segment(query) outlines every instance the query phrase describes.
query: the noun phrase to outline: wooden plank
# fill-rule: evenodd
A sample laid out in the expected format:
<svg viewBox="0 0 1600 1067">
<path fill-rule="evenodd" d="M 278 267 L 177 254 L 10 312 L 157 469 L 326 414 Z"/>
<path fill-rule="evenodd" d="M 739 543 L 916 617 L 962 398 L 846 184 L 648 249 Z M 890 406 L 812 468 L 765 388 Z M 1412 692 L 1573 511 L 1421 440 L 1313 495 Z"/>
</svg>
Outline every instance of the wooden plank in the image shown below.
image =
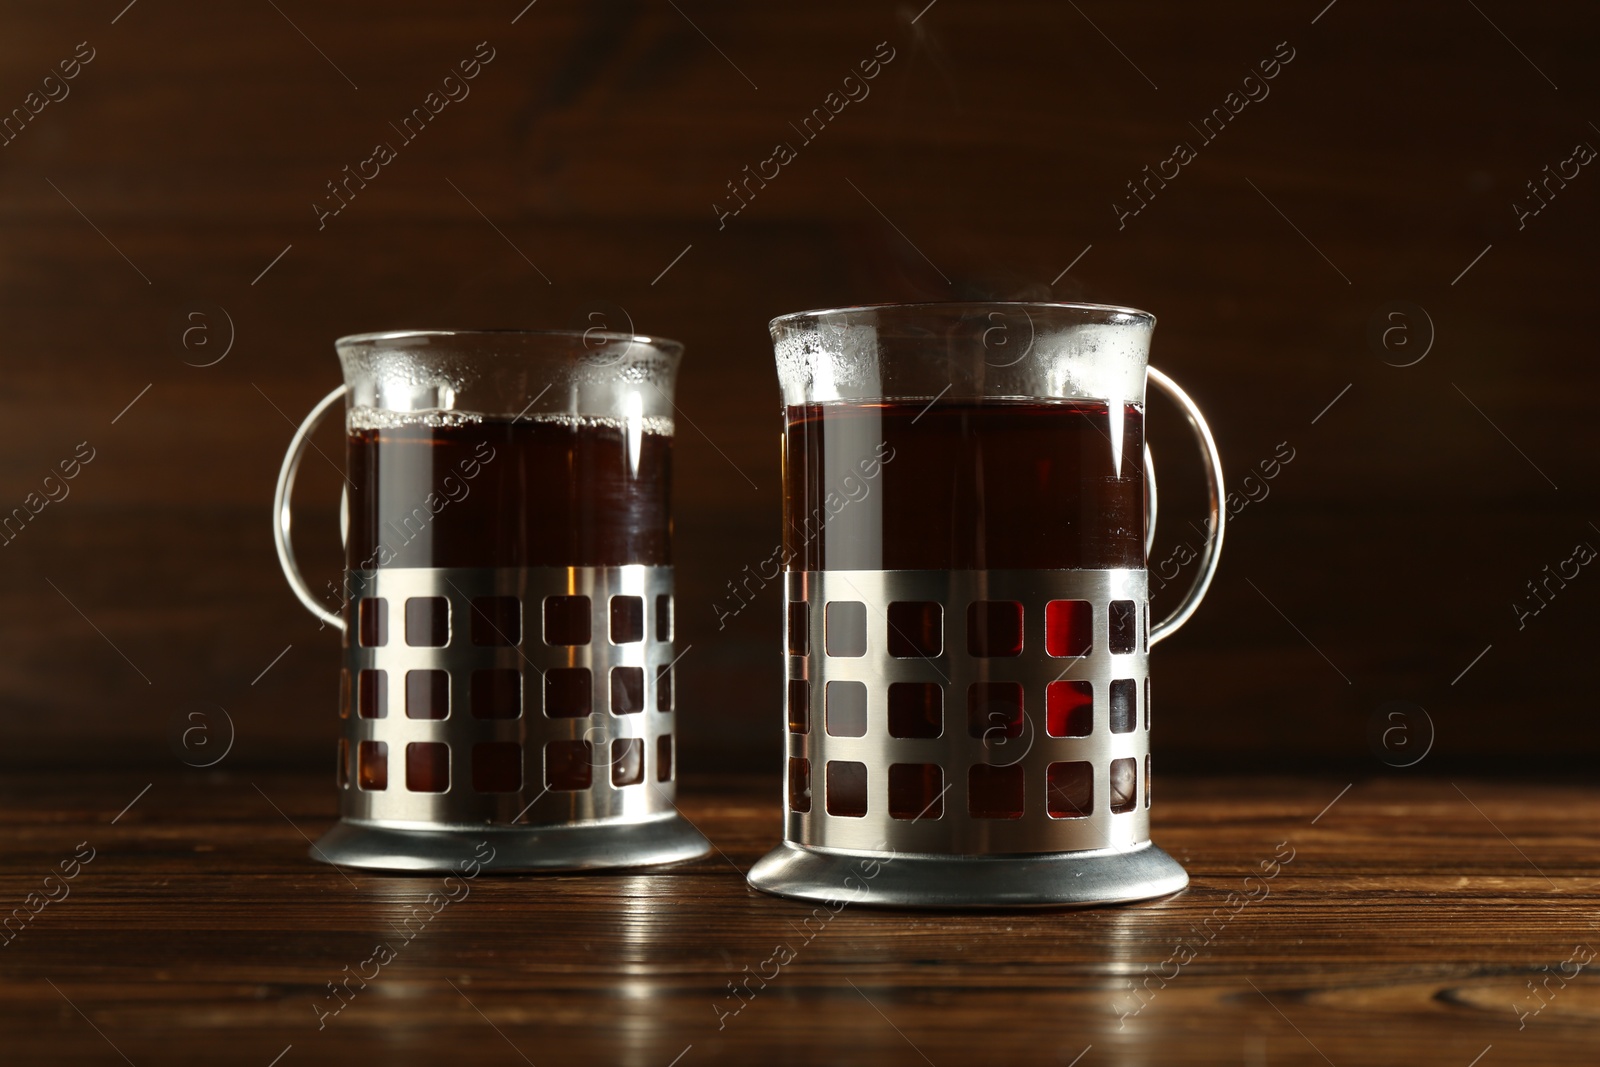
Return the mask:
<svg viewBox="0 0 1600 1067">
<path fill-rule="evenodd" d="M 740 873 L 774 841 L 779 821 L 773 782 L 724 778 L 688 784 L 683 808 L 720 849 L 704 861 L 652 872 L 530 878 L 483 877 L 405 941 L 394 930 L 439 884 L 437 878 L 340 874 L 305 858 L 305 838 L 329 825 L 332 787 L 320 777 L 222 771 L 206 775 L 16 776 L 0 787 L 7 834 L 0 900 L 19 901 L 86 840 L 96 857 L 4 950 L 0 1030 L 16 1062 L 115 1063 L 111 1043 L 133 1062 L 268 1062 L 289 1044 L 294 1062 L 335 1062 L 379 1050 L 399 1062 L 479 1061 L 672 1063 L 719 1062 L 1066 1063 L 1092 1045 L 1081 1062 L 1290 1062 L 1466 1064 L 1491 1044 L 1496 1062 L 1554 1063 L 1592 1051 L 1600 1021 L 1588 974 L 1528 992 L 1596 938 L 1591 833 L 1600 800 L 1592 786 L 1373 778 L 1273 778 L 1163 778 L 1157 788 L 1156 837 L 1191 870 L 1192 888 L 1166 901 L 1119 908 L 1031 913 L 910 914 L 847 906 L 824 923 L 808 907 L 749 892 Z M 319 1017 L 327 986 L 368 958 L 379 940 L 398 945 L 396 957 L 335 1016 Z M 1266 882 L 1244 882 L 1275 855 L 1282 861 Z M 792 963 L 763 967 L 780 943 L 794 950 Z M 770 975 L 731 997 L 747 968 Z M 1170 963 L 1177 944 L 1194 950 L 1191 962 Z"/>
<path fill-rule="evenodd" d="M 714 604 L 743 566 L 769 554 L 777 527 L 777 405 L 765 321 L 800 307 L 965 294 L 1054 296 L 1146 305 L 1160 315 L 1154 359 L 1194 392 L 1216 427 L 1232 489 L 1284 440 L 1299 456 L 1235 525 L 1212 602 L 1155 660 L 1164 723 L 1157 757 L 1256 767 L 1265 759 L 1366 761 L 1364 722 L 1381 702 L 1404 698 L 1440 712 L 1439 757 L 1582 761 L 1600 748 L 1600 730 L 1581 709 L 1590 632 L 1579 583 L 1520 631 L 1511 608 L 1528 582 L 1595 533 L 1592 400 L 1600 379 L 1584 318 L 1595 239 L 1586 170 L 1520 226 L 1513 208 L 1529 182 L 1592 132 L 1583 118 L 1593 10 L 1568 1 L 1507 13 L 1442 3 L 1297 11 L 1257 1 L 1219 11 L 1187 5 L 936 4 L 923 13 L 838 3 L 765 7 L 540 1 L 512 26 L 513 11 L 360 3 L 326 9 L 138 3 L 122 15 L 86 5 L 35 5 L 5 15 L 0 108 L 13 106 L 83 39 L 96 59 L 0 153 L 0 317 L 6 324 L 6 389 L 0 397 L 0 513 L 15 507 L 82 441 L 99 457 L 0 557 L 5 569 L 0 699 L 9 710 L 0 764 L 164 761 L 163 718 L 191 698 L 250 708 L 244 745 L 261 759 L 321 765 L 333 657 L 280 587 L 266 538 L 271 485 L 292 422 L 337 381 L 332 339 L 357 330 L 410 325 L 569 326 L 597 298 L 624 306 L 637 327 L 687 341 L 676 487 L 686 695 L 697 708 L 689 764 L 766 761 L 775 753 L 776 610 L 768 598 L 719 631 Z M 311 200 L 462 56 L 486 38 L 499 51 L 471 89 L 321 231 Z M 720 230 L 711 204 L 883 40 L 897 49 L 865 100 L 852 104 Z M 1283 39 L 1297 54 L 1255 101 L 1121 229 L 1112 202 Z M 1163 559 L 1197 507 L 1189 445 L 1170 410 L 1156 409 L 1151 430 L 1163 469 Z M 1437 346 L 1414 368 L 1388 367 L 1367 345 L 1369 322 L 1396 298 L 1420 303 L 1434 320 Z M 325 577 L 335 565 L 333 472 L 311 462 L 301 490 L 306 563 Z M 227 309 L 237 343 L 215 367 L 174 338 L 200 303 Z M 139 665 L 150 686 L 41 579 L 48 576 Z M 1353 681 L 1349 686 L 1244 581 L 1250 579 Z M 248 682 L 289 643 L 268 693 Z M 1546 731 L 1503 729 L 1526 712 Z M 1449 681 L 1493 643 L 1459 686 Z"/>
</svg>

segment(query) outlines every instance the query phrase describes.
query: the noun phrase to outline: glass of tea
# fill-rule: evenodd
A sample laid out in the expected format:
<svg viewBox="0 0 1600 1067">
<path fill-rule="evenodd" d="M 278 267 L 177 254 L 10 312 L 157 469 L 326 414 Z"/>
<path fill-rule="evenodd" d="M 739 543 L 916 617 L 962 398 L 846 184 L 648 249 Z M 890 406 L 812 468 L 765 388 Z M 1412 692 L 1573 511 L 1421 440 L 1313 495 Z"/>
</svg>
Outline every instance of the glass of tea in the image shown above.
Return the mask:
<svg viewBox="0 0 1600 1067">
<path fill-rule="evenodd" d="M 1084 304 L 944 303 L 845 308 L 784 315 L 770 323 L 784 406 L 785 841 L 751 870 L 757 889 L 800 899 L 938 908 L 1109 903 L 1165 895 L 1188 884 L 1182 866 L 1150 842 L 1149 647 L 1181 626 L 1197 608 L 1215 570 L 1223 538 L 1220 458 L 1199 409 L 1171 380 L 1146 364 L 1155 317 L 1134 309 Z M 1175 399 L 1200 441 L 1211 506 L 1205 545 L 1182 603 L 1167 618 L 1151 622 L 1147 568 L 1157 498 L 1143 428 L 1147 380 Z"/>
<path fill-rule="evenodd" d="M 345 377 L 297 429 L 281 469 L 274 508 L 276 546 L 289 586 L 314 615 L 343 634 L 336 775 L 341 819 L 312 849 L 313 857 L 340 865 L 393 870 L 447 870 L 469 860 L 497 870 L 577 869 L 665 863 L 703 854 L 710 846 L 675 810 L 671 481 L 674 384 L 683 346 L 666 339 L 593 331 L 401 331 L 344 337 L 335 343 Z M 318 422 L 338 405 L 345 411 L 344 579 L 318 595 L 301 576 L 290 542 L 292 488 L 303 453 Z"/>
</svg>

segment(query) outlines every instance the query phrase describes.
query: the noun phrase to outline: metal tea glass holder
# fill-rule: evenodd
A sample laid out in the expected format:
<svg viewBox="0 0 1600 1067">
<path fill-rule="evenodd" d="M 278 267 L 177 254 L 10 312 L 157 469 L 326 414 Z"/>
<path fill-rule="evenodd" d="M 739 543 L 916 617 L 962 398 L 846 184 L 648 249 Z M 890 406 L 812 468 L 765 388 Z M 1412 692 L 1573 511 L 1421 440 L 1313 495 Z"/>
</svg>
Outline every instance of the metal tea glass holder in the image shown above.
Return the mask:
<svg viewBox="0 0 1600 1067">
<path fill-rule="evenodd" d="M 1109 904 L 1164 896 L 1187 886 L 1185 869 L 1150 840 L 1150 647 L 1175 631 L 1195 612 L 1215 572 L 1223 538 L 1220 457 L 1199 408 L 1170 378 L 1146 364 L 1153 315 L 1093 305 L 943 305 L 843 309 L 783 316 L 771 324 L 785 405 L 894 400 L 930 402 L 940 395 L 1143 404 L 1146 378 L 1179 404 L 1202 448 L 1211 519 L 1198 571 L 1180 606 L 1152 625 L 1146 568 L 1027 570 L 796 570 L 785 574 L 787 732 L 785 736 L 784 841 L 750 870 L 749 883 L 759 890 L 808 901 L 922 908 L 972 908 Z M 994 604 L 1002 604 L 1021 650 L 1002 659 L 984 655 L 975 633 Z M 920 613 L 921 655 L 890 654 L 894 613 L 910 605 Z M 836 732 L 829 727 L 830 701 L 865 702 L 864 726 Z M 1014 350 L 1027 338 L 1027 357 L 997 360 L 990 343 L 996 323 L 1010 324 Z M 1155 485 L 1146 450 L 1146 558 L 1154 536 Z M 836 626 L 851 647 L 833 647 Z"/>
<path fill-rule="evenodd" d="M 437 568 L 381 566 L 346 571 L 342 611 L 329 610 L 302 578 L 290 542 L 290 497 L 303 453 L 317 423 L 338 405 L 406 418 L 556 414 L 622 419 L 671 418 L 670 400 L 681 347 L 668 340 L 602 333 L 406 331 L 346 337 L 337 343 L 346 382 L 316 405 L 294 435 L 277 481 L 274 530 L 280 561 L 294 593 L 315 616 L 344 635 L 336 773 L 341 818 L 311 849 L 313 858 L 342 866 L 393 871 L 446 871 L 493 850 L 484 867 L 498 871 L 549 871 L 641 866 L 683 861 L 706 853 L 710 845 L 675 806 L 672 567 L 655 565 Z M 507 511 L 536 513 L 537 501 L 506 501 Z M 415 718 L 407 704 L 421 696 L 430 711 Z"/>
</svg>

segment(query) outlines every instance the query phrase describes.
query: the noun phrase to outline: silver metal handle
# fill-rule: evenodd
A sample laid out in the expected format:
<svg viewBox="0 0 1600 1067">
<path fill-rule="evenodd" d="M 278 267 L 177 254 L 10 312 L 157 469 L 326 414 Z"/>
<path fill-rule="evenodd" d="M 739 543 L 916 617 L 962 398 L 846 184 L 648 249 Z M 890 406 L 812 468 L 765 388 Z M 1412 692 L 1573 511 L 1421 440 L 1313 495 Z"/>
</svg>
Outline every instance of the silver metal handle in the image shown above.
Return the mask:
<svg viewBox="0 0 1600 1067">
<path fill-rule="evenodd" d="M 1210 511 L 1210 518 L 1202 567 L 1178 607 L 1152 628 L 1148 641 L 1152 646 L 1178 630 L 1197 610 L 1215 575 L 1224 538 L 1225 510 L 1222 506 L 1223 473 L 1219 454 L 1209 427 L 1197 405 L 1172 379 L 1151 366 L 1147 372 L 1149 381 L 1170 397 L 1184 413 L 1204 453 L 1204 471 Z M 1147 544 L 1153 543 L 1156 509 L 1153 473 L 1149 480 L 1150 508 Z"/>
<path fill-rule="evenodd" d="M 1156 476 L 1153 457 L 1147 441 L 1143 450 L 1146 490 L 1148 504 L 1146 514 L 1145 554 L 1147 561 L 1154 547 L 1158 507 Z"/>
<path fill-rule="evenodd" d="M 274 526 L 274 542 L 281 568 L 294 594 L 309 611 L 323 622 L 343 632 L 347 626 L 341 616 L 326 609 L 315 596 L 302 575 L 295 559 L 291 538 L 292 516 L 292 492 L 304 451 L 311 435 L 328 411 L 346 395 L 346 387 L 341 385 L 326 396 L 314 407 L 297 429 L 289 444 L 278 477 L 273 504 Z"/>
</svg>

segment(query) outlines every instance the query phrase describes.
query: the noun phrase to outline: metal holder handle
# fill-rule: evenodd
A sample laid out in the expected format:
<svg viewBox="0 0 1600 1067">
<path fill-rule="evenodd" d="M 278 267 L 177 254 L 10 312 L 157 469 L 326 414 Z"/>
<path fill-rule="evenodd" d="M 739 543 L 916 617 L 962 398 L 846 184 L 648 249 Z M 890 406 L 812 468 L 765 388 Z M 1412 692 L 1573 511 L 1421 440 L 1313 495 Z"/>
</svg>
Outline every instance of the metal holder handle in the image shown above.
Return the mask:
<svg viewBox="0 0 1600 1067">
<path fill-rule="evenodd" d="M 303 454 L 312 434 L 330 409 L 345 396 L 348 387 L 341 385 L 325 396 L 310 412 L 298 427 L 290 442 L 281 466 L 276 486 L 273 507 L 273 525 L 274 543 L 280 565 L 291 589 L 302 604 L 321 621 L 343 632 L 347 627 L 341 615 L 329 611 L 320 603 L 305 580 L 296 562 L 291 538 L 292 516 L 292 492 Z"/>
<path fill-rule="evenodd" d="M 1183 412 L 1204 453 L 1204 471 L 1209 503 L 1210 517 L 1202 566 L 1178 607 L 1150 630 L 1149 642 L 1152 646 L 1177 631 L 1197 610 L 1215 575 L 1224 539 L 1225 510 L 1222 506 L 1223 475 L 1220 458 L 1213 436 L 1198 406 L 1171 378 L 1153 367 L 1148 367 L 1148 380 L 1173 400 Z M 1153 544 L 1157 509 L 1154 473 L 1146 450 L 1147 480 L 1150 504 L 1147 537 L 1147 550 Z"/>
</svg>

